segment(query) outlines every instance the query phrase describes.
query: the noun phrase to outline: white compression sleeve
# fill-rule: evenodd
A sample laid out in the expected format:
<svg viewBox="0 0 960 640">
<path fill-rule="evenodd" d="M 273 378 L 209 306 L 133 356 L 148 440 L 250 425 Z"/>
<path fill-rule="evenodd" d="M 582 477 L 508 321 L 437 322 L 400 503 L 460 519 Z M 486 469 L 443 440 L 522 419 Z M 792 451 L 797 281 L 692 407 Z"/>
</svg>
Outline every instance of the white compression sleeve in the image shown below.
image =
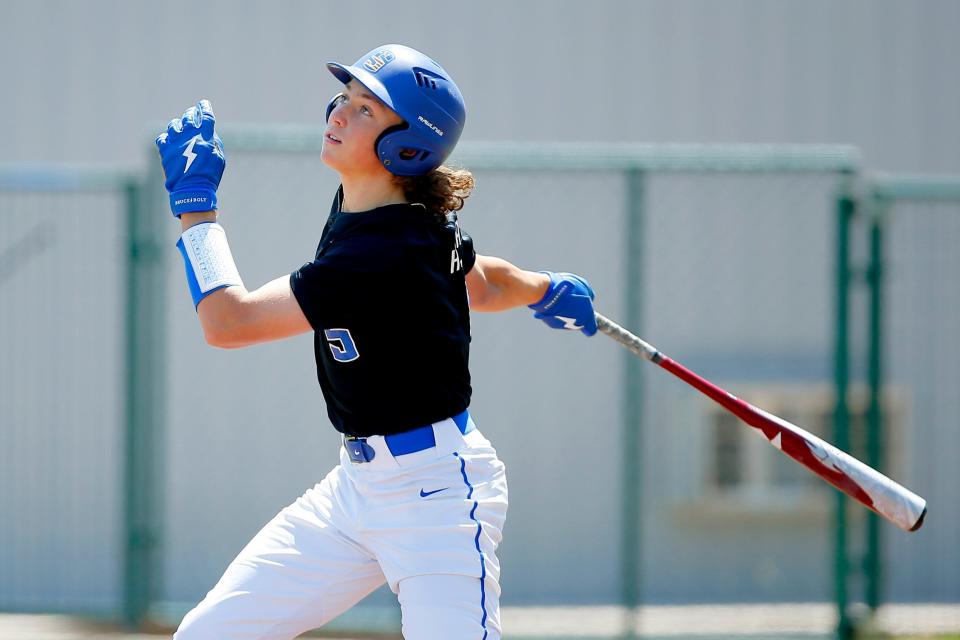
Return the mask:
<svg viewBox="0 0 960 640">
<path fill-rule="evenodd" d="M 187 280 L 195 308 L 203 298 L 217 290 L 229 286 L 243 284 L 229 247 L 223 227 L 216 223 L 209 222 L 197 224 L 185 230 L 176 244 L 184 260 Z"/>
</svg>

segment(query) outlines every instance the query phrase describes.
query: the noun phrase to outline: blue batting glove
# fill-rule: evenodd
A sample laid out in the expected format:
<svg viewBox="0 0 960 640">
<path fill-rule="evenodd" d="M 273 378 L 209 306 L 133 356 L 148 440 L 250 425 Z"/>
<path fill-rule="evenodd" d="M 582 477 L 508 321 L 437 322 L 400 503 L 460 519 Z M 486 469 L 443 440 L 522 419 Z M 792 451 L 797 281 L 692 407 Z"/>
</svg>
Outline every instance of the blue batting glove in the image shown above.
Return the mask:
<svg viewBox="0 0 960 640">
<path fill-rule="evenodd" d="M 592 301 L 595 296 L 593 290 L 585 279 L 573 273 L 556 273 L 544 271 L 550 278 L 550 284 L 544 297 L 538 302 L 528 306 L 535 311 L 534 317 L 543 321 L 551 328 L 582 331 L 586 336 L 592 336 L 598 331 Z"/>
<path fill-rule="evenodd" d="M 165 186 L 170 195 L 170 203 L 173 215 L 179 218 L 182 213 L 213 210 L 217 208 L 217 198 L 216 194 L 226 163 L 221 139 L 215 132 L 215 118 L 210 101 L 204 99 L 186 110 L 181 117 L 171 120 L 165 132 L 160 134 L 155 141 L 159 151 L 166 179 Z"/>
</svg>

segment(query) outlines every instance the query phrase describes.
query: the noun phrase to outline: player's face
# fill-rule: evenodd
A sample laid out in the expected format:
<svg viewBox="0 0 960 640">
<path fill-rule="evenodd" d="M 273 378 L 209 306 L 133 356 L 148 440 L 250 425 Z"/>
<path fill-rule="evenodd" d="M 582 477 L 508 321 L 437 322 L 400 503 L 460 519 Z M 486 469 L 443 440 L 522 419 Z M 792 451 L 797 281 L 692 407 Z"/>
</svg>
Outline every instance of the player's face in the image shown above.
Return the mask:
<svg viewBox="0 0 960 640">
<path fill-rule="evenodd" d="M 341 173 L 386 172 L 376 155 L 374 144 L 379 135 L 388 127 L 401 123 L 402 119 L 362 85 L 352 80 L 345 87 L 341 97 L 331 112 L 324 135 L 321 158 L 328 166 Z"/>
</svg>

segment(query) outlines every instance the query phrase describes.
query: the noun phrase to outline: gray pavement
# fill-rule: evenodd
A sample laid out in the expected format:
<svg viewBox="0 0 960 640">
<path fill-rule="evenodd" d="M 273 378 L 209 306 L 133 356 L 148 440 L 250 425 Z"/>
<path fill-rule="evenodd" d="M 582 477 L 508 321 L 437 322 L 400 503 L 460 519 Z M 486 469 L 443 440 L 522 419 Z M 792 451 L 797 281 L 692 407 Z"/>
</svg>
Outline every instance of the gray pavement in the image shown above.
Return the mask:
<svg viewBox="0 0 960 640">
<path fill-rule="evenodd" d="M 797 638 L 831 638 L 836 619 L 835 610 L 829 603 L 798 603 L 793 604 L 707 605 L 646 606 L 637 611 L 632 622 L 638 636 L 647 639 L 726 639 L 741 638 L 755 640 Z M 624 609 L 617 607 L 505 607 L 502 616 L 506 638 L 582 639 L 623 637 L 623 631 L 630 622 Z M 155 633 L 130 634 L 109 625 L 67 616 L 0 614 L 0 640 L 155 640 L 161 637 L 170 637 L 170 630 L 157 629 Z M 939 634 L 960 634 L 960 604 L 895 604 L 882 606 L 870 622 L 870 628 L 879 632 L 902 636 L 933 637 Z M 381 633 L 361 637 L 387 639 L 401 636 Z M 339 634 L 336 640 L 358 640 L 361 636 L 348 637 Z M 311 637 L 335 637 L 316 632 Z"/>
</svg>

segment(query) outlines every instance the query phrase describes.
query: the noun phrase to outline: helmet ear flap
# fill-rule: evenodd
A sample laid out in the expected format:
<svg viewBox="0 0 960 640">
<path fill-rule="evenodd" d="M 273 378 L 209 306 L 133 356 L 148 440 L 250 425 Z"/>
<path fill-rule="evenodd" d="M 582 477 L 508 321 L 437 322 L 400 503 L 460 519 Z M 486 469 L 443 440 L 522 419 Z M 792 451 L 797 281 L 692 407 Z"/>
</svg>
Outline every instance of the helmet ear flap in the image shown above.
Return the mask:
<svg viewBox="0 0 960 640">
<path fill-rule="evenodd" d="M 391 144 L 398 133 L 406 130 L 410 127 L 405 121 L 398 124 L 388 127 L 380 134 L 374 143 L 374 149 L 382 164 L 392 172 L 395 170 L 395 162 L 405 156 L 402 156 L 403 150 L 397 149 Z"/>
<path fill-rule="evenodd" d="M 411 176 L 422 175 L 434 169 L 441 164 L 442 159 L 430 145 L 428 140 L 425 140 L 405 122 L 388 128 L 380 134 L 375 144 L 376 153 L 383 166 L 393 174 L 401 176 Z"/>
<path fill-rule="evenodd" d="M 339 102 L 344 95 L 342 91 L 333 96 L 329 102 L 326 108 L 325 117 L 325 122 L 329 122 L 329 118 L 332 112 Z"/>
</svg>

